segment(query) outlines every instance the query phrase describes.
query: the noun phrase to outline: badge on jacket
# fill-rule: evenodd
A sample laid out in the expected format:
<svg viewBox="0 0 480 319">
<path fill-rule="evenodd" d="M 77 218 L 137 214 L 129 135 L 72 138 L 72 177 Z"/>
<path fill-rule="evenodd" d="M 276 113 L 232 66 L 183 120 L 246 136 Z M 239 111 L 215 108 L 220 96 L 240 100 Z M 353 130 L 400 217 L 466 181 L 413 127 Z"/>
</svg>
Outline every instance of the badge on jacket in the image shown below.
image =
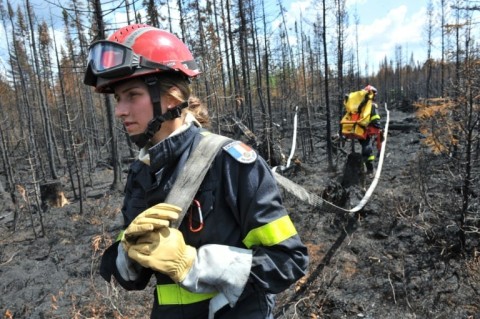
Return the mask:
<svg viewBox="0 0 480 319">
<path fill-rule="evenodd" d="M 252 163 L 256 160 L 257 156 L 257 154 L 251 147 L 240 141 L 234 141 L 224 146 L 223 147 L 224 150 L 239 162 L 247 164 Z"/>
</svg>

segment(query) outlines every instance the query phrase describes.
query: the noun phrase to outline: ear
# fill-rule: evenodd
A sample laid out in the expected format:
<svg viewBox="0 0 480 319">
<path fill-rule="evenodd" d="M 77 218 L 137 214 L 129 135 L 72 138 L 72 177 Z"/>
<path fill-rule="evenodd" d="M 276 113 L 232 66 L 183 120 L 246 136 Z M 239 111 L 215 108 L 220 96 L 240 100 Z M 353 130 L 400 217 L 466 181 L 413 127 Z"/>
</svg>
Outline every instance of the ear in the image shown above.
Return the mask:
<svg viewBox="0 0 480 319">
<path fill-rule="evenodd" d="M 167 94 L 168 104 L 167 109 L 171 109 L 176 107 L 181 101 L 177 98 L 175 97 L 180 96 L 181 93 L 179 89 L 175 86 L 174 86 L 169 89 Z"/>
<path fill-rule="evenodd" d="M 176 105 L 175 99 L 170 97 L 168 99 L 167 108 L 168 110 L 173 109 Z"/>
</svg>

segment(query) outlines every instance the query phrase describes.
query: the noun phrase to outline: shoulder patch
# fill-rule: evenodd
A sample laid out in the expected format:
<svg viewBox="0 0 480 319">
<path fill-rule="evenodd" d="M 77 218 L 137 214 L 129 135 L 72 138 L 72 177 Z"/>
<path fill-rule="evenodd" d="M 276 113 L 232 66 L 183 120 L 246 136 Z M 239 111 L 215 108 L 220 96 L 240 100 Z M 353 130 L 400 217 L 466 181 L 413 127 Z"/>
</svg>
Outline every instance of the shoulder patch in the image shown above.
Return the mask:
<svg viewBox="0 0 480 319">
<path fill-rule="evenodd" d="M 246 164 L 253 163 L 257 158 L 257 153 L 251 147 L 240 141 L 234 141 L 224 146 L 223 145 L 223 149 L 230 155 L 239 162 L 242 163 Z"/>
</svg>

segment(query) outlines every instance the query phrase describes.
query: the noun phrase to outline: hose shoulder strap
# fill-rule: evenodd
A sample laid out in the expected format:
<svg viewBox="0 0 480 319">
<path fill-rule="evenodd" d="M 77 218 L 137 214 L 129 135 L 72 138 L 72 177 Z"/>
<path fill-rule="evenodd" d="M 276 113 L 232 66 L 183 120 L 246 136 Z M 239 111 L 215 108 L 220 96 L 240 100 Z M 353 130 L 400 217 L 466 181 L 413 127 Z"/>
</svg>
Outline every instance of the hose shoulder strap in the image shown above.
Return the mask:
<svg viewBox="0 0 480 319">
<path fill-rule="evenodd" d="M 181 208 L 182 210 L 178 219 L 171 223 L 171 227 L 178 228 L 182 221 L 190 205 L 214 159 L 221 147 L 231 139 L 217 134 L 209 133 L 202 138 L 197 146 L 190 156 L 175 182 L 165 201 L 167 203 L 175 205 Z"/>
</svg>

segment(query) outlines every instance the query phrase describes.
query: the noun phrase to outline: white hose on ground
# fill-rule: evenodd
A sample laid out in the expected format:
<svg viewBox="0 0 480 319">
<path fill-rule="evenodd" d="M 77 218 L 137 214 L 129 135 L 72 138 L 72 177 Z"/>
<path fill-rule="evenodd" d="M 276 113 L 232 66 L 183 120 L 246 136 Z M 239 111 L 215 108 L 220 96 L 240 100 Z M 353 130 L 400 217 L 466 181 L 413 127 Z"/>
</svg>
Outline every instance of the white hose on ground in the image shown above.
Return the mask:
<svg viewBox="0 0 480 319">
<path fill-rule="evenodd" d="M 298 106 L 295 107 L 294 124 L 294 128 L 293 132 L 292 145 L 289 157 L 287 161 L 285 169 L 286 168 L 288 168 L 290 166 L 291 160 L 295 152 L 296 144 L 297 131 L 297 127 L 298 119 L 297 120 L 298 114 Z"/>
</svg>

